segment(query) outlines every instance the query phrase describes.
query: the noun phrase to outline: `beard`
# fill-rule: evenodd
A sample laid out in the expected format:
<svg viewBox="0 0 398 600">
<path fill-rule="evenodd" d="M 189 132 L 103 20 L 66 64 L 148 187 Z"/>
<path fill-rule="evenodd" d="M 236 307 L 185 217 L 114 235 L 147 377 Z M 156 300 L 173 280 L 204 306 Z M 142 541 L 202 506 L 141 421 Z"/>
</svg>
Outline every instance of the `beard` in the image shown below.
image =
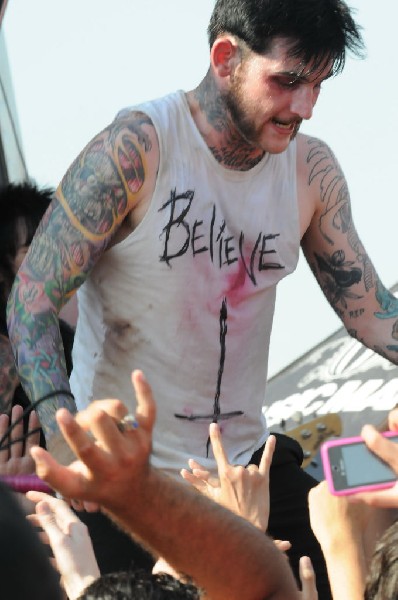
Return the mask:
<svg viewBox="0 0 398 600">
<path fill-rule="evenodd" d="M 233 126 L 240 135 L 249 145 L 254 146 L 266 151 L 261 142 L 262 132 L 263 125 L 257 127 L 254 120 L 250 115 L 254 115 L 256 111 L 256 107 L 251 107 L 245 99 L 242 85 L 240 79 L 236 77 L 232 80 L 230 89 L 222 94 L 222 100 L 230 115 Z M 290 137 L 290 141 L 294 140 L 301 126 L 302 119 L 296 119 L 294 125 L 294 129 Z"/>
<path fill-rule="evenodd" d="M 239 81 L 234 78 L 231 88 L 224 94 L 222 98 L 231 118 L 233 125 L 237 131 L 246 142 L 251 145 L 258 146 L 259 144 L 260 133 L 253 120 L 249 117 L 248 112 L 243 100 L 242 87 Z"/>
</svg>

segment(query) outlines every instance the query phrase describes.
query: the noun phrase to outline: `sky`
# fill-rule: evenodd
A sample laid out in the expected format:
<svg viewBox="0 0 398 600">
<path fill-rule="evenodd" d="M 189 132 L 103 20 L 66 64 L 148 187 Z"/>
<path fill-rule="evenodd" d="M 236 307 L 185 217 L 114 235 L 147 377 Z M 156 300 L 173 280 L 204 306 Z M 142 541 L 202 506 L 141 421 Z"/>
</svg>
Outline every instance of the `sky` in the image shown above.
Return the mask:
<svg viewBox="0 0 398 600">
<path fill-rule="evenodd" d="M 41 0 L 8 0 L 3 26 L 12 76 L 24 151 L 29 174 L 40 185 L 56 186 L 72 161 L 92 137 L 106 126 L 121 108 L 180 89 L 188 90 L 196 86 L 207 71 L 209 56 L 206 28 L 214 4 L 213 0 Z M 362 27 L 368 54 L 364 60 L 349 58 L 343 74 L 324 83 L 312 120 L 303 124 L 302 131 L 321 138 L 331 146 L 345 173 L 351 194 L 353 214 L 358 232 L 384 284 L 389 288 L 398 281 L 396 234 L 398 223 L 398 203 L 396 183 L 398 172 L 398 82 L 395 56 L 396 26 L 398 19 L 398 2 L 394 0 L 349 0 L 348 4 L 355 10 L 355 17 Z M 270 349 L 269 376 L 275 374 L 340 327 L 340 322 L 324 297 L 302 256 L 296 272 L 282 281 L 278 288 L 277 304 Z"/>
</svg>

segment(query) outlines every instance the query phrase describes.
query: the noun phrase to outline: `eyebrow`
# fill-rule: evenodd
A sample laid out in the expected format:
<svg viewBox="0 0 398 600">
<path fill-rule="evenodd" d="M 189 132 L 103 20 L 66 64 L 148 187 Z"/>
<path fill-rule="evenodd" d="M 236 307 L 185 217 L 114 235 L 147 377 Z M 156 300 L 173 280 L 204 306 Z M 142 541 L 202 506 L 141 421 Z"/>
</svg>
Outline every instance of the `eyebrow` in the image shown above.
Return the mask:
<svg viewBox="0 0 398 600">
<path fill-rule="evenodd" d="M 319 78 L 316 76 L 310 79 L 311 73 L 302 73 L 295 71 L 282 71 L 274 73 L 274 76 L 279 77 L 285 77 L 290 79 L 294 82 L 310 83 L 317 80 Z M 322 82 L 328 79 L 332 76 L 332 69 L 319 81 Z"/>
</svg>

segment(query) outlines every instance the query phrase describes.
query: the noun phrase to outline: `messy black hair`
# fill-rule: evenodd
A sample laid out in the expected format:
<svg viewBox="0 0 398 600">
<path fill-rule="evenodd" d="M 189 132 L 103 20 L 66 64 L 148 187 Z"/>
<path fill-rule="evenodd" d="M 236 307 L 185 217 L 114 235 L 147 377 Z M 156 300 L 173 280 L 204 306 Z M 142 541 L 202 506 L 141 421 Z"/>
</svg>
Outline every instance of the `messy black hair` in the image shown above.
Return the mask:
<svg viewBox="0 0 398 600">
<path fill-rule="evenodd" d="M 200 596 L 199 590 L 192 584 L 182 582 L 167 574 L 153 574 L 140 570 L 130 569 L 132 570 L 105 574 L 88 586 L 80 597 L 80 600 L 113 600 L 116 598 L 119 600 L 199 600 Z"/>
<path fill-rule="evenodd" d="M 272 43 L 276 38 L 286 38 L 289 42 L 289 56 L 300 59 L 303 65 L 311 64 L 311 72 L 316 72 L 331 64 L 330 76 L 343 71 L 347 50 L 357 57 L 363 57 L 364 45 L 359 26 L 354 20 L 350 8 L 341 0 L 217 0 L 208 28 L 208 37 L 211 48 L 218 36 L 227 33 L 234 35 L 252 51 L 258 54 L 265 54 L 270 51 Z"/>
</svg>

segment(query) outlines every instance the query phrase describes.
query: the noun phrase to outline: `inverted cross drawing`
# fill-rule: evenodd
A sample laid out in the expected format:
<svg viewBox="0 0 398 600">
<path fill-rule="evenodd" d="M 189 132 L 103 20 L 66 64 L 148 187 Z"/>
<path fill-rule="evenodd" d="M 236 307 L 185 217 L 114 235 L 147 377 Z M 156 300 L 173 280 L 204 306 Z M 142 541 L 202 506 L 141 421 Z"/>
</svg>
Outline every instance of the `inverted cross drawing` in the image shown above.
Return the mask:
<svg viewBox="0 0 398 600">
<path fill-rule="evenodd" d="M 221 385 L 224 368 L 226 351 L 227 320 L 228 316 L 227 307 L 227 300 L 225 297 L 221 305 L 219 323 L 220 321 L 220 345 L 221 349 L 220 354 L 220 362 L 218 371 L 216 391 L 214 401 L 212 414 L 198 415 L 192 415 L 174 414 L 176 418 L 192 421 L 206 421 L 211 419 L 211 422 L 216 423 L 221 420 L 227 420 L 236 416 L 244 415 L 244 412 L 239 410 L 223 413 L 221 411 L 220 403 Z M 208 437 L 206 445 L 206 458 L 209 454 L 210 442 L 210 437 Z"/>
</svg>

